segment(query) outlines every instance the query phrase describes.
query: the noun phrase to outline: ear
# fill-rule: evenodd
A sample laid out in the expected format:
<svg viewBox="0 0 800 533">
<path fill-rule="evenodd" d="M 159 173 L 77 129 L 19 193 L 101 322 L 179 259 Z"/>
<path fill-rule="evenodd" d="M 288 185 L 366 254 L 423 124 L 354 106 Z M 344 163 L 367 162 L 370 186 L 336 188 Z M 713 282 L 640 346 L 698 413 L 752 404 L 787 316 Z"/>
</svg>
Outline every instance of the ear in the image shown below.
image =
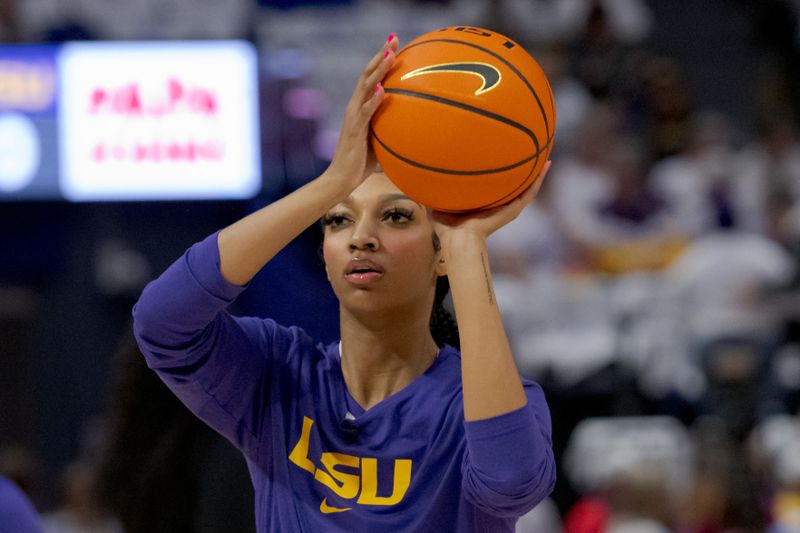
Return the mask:
<svg viewBox="0 0 800 533">
<path fill-rule="evenodd" d="M 324 241 L 319 245 L 318 252 L 318 256 L 319 260 L 323 263 L 325 270 L 326 274 L 326 278 L 330 284 L 331 280 L 327 262 L 324 255 Z"/>
<path fill-rule="evenodd" d="M 447 275 L 447 268 L 445 260 L 442 254 L 440 252 L 438 255 L 438 260 L 436 264 L 435 271 L 438 276 L 443 276 Z"/>
</svg>

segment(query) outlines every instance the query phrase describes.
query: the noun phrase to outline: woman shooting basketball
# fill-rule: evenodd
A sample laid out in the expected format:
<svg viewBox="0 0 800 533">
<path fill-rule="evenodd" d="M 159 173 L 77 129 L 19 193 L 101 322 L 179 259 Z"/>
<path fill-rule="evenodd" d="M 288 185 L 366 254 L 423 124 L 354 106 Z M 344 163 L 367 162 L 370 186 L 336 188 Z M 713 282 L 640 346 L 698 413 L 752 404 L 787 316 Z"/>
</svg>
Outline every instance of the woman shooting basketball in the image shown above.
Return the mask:
<svg viewBox="0 0 800 533">
<path fill-rule="evenodd" d="M 501 208 L 464 215 L 434 213 L 404 195 L 384 174 L 376 171 L 366 143 L 370 119 L 384 97 L 380 82 L 393 62 L 398 43 L 392 35 L 367 66 L 348 105 L 337 150 L 329 169 L 304 187 L 194 245 L 144 291 L 134 310 L 136 336 L 149 364 L 194 413 L 232 441 L 246 456 L 255 487 L 258 530 L 267 532 L 330 531 L 513 531 L 515 520 L 547 496 L 554 484 L 555 468 L 551 449 L 549 414 L 540 387 L 519 378 L 492 289 L 485 242 L 488 235 L 516 217 L 533 195 L 548 167 L 526 194 Z M 323 347 L 296 327 L 284 327 L 269 320 L 235 317 L 225 310 L 258 271 L 292 239 L 321 217 L 324 225 L 323 250 L 328 277 L 340 303 L 340 342 Z M 461 351 L 437 341 L 431 329 L 432 307 L 444 295 L 444 274 L 449 280 L 458 323 Z"/>
</svg>

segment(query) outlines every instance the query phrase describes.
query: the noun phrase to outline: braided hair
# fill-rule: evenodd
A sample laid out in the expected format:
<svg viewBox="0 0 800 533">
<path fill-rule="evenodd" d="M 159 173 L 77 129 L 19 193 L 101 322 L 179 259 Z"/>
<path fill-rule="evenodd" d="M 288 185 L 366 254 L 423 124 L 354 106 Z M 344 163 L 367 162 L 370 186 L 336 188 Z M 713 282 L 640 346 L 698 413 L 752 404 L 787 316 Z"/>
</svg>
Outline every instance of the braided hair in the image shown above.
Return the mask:
<svg viewBox="0 0 800 533">
<path fill-rule="evenodd" d="M 459 334 L 457 324 L 453 316 L 444 305 L 444 300 L 448 293 L 450 288 L 447 276 L 438 276 L 436 283 L 435 296 L 430 321 L 430 330 L 435 342 L 439 346 L 446 344 L 453 346 L 460 349 L 460 345 Z"/>
<path fill-rule="evenodd" d="M 450 345 L 460 350 L 460 345 L 459 334 L 457 324 L 453 316 L 450 312 L 444 305 L 444 301 L 450 289 L 449 280 L 446 275 L 437 277 L 436 283 L 434 301 L 431 314 L 430 323 L 430 330 L 436 344 L 441 347 L 444 343 Z M 437 234 L 433 233 L 432 237 L 434 249 L 437 251 L 441 250 L 441 243 Z"/>
</svg>

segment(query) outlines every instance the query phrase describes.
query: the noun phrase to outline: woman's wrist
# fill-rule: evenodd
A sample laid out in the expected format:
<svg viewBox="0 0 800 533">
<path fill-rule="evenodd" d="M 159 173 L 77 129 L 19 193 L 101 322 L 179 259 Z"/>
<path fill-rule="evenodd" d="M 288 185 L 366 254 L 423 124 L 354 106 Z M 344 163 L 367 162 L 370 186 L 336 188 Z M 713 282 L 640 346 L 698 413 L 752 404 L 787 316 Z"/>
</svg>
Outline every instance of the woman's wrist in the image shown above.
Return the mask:
<svg viewBox="0 0 800 533">
<path fill-rule="evenodd" d="M 486 237 L 476 231 L 462 230 L 448 231 L 446 235 L 441 239 L 444 258 L 447 263 L 452 263 L 460 259 L 470 257 L 468 256 L 485 253 L 486 247 Z"/>
<path fill-rule="evenodd" d="M 316 179 L 323 188 L 331 199 L 330 206 L 334 205 L 346 199 L 354 189 L 355 187 L 352 183 L 352 177 L 344 174 L 333 168 L 329 167 Z"/>
</svg>

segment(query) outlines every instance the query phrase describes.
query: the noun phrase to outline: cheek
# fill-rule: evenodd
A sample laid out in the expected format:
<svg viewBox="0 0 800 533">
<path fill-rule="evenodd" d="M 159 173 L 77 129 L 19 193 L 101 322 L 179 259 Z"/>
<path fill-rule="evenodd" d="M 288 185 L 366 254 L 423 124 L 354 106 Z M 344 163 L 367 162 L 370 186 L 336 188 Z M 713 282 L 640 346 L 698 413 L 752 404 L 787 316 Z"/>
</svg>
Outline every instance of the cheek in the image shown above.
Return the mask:
<svg viewBox="0 0 800 533">
<path fill-rule="evenodd" d="M 336 265 L 336 259 L 337 255 L 336 251 L 336 247 L 332 245 L 330 238 L 324 237 L 322 245 L 322 256 L 324 263 L 327 276 L 330 281 L 331 277 L 331 270 L 334 265 Z"/>
<path fill-rule="evenodd" d="M 321 248 L 322 252 L 322 256 L 327 268 L 327 264 L 330 256 L 330 249 L 329 240 L 326 238 L 323 240 Z"/>
<path fill-rule="evenodd" d="M 401 236 L 393 240 L 391 244 L 391 251 L 392 255 L 398 263 L 406 267 L 409 271 L 430 270 L 433 263 L 434 250 L 430 236 L 420 236 Z"/>
</svg>

